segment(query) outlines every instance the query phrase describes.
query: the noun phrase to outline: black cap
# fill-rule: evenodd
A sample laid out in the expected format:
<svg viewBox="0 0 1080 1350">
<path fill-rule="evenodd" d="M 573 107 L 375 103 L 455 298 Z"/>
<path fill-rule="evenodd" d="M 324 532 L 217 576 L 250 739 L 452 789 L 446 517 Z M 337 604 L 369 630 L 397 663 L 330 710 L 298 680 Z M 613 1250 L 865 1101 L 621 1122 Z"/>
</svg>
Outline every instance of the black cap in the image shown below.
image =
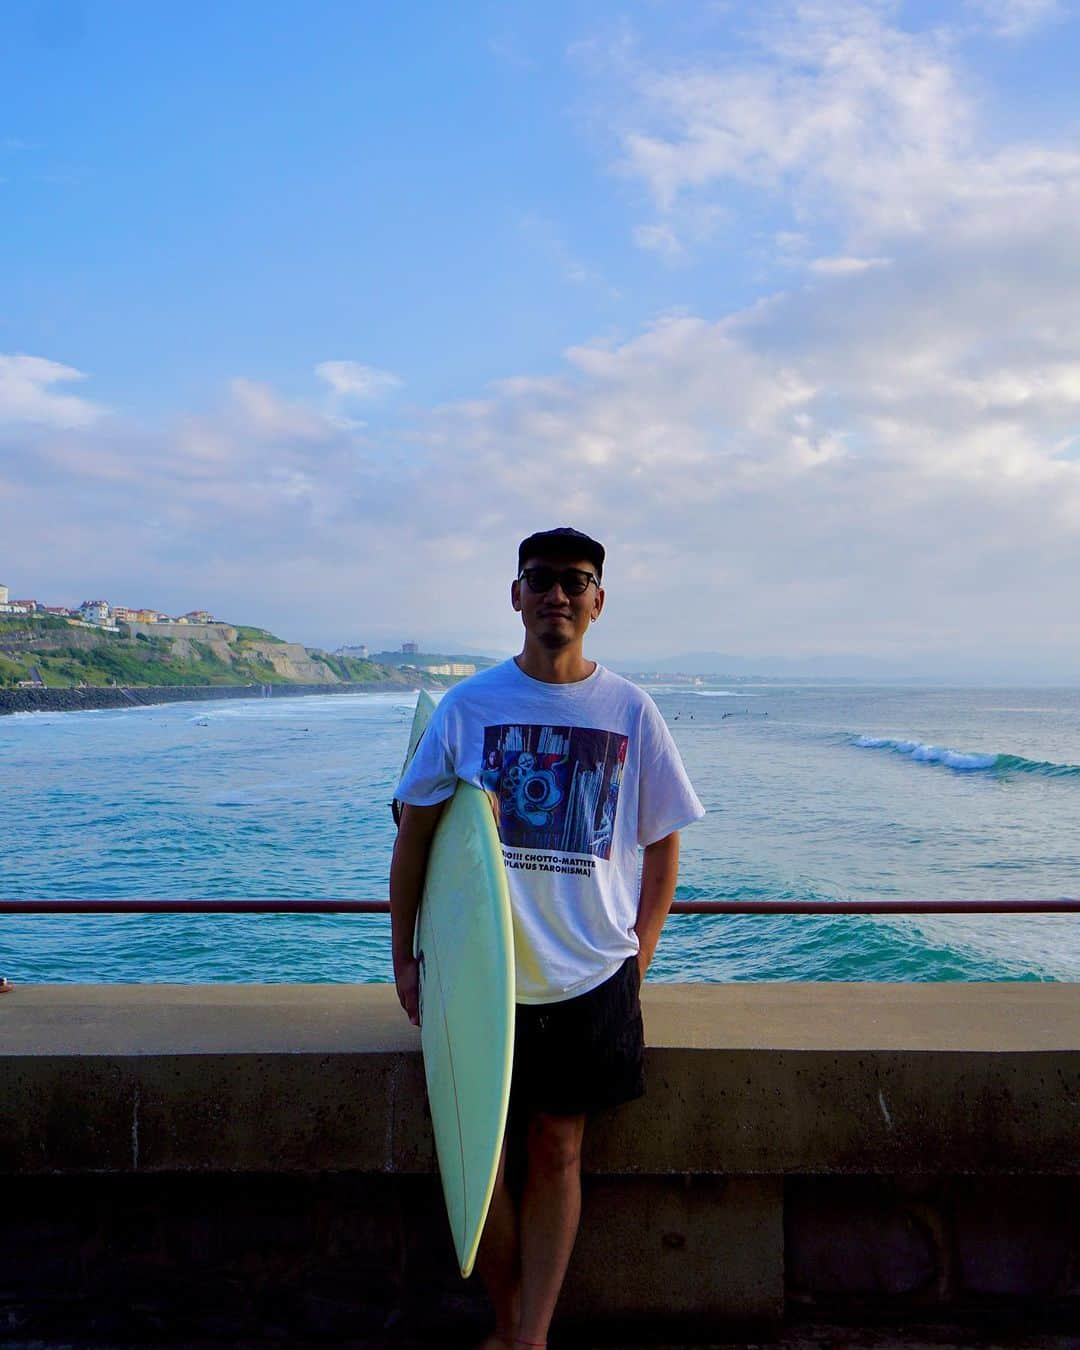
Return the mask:
<svg viewBox="0 0 1080 1350">
<path fill-rule="evenodd" d="M 520 543 L 518 553 L 518 569 L 519 573 L 529 557 L 542 556 L 569 557 L 585 557 L 596 567 L 597 578 L 601 578 L 605 557 L 605 549 L 601 544 L 586 534 L 571 527 L 564 526 L 532 534 Z"/>
</svg>

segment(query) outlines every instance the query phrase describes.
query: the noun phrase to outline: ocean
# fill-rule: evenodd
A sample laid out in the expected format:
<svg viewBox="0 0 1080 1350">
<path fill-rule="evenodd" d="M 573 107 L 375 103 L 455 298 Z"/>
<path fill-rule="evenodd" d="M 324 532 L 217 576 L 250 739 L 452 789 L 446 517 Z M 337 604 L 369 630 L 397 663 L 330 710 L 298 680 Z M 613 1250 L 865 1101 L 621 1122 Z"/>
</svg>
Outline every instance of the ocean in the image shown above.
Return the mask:
<svg viewBox="0 0 1080 1350">
<path fill-rule="evenodd" d="M 678 899 L 1049 899 L 1080 893 L 1080 689 L 973 689 L 896 686 L 737 683 L 721 687 L 655 686 L 651 691 L 673 733 L 708 815 L 684 833 Z M 0 717 L 0 899 L 119 898 L 385 898 L 393 832 L 389 803 L 404 751 L 415 695 L 346 694 Z M 1067 915 L 763 916 L 671 916 L 648 978 L 672 981 L 1080 980 L 1080 917 Z M 0 974 L 16 982 L 377 982 L 391 978 L 388 916 L 228 915 L 0 915 Z"/>
</svg>

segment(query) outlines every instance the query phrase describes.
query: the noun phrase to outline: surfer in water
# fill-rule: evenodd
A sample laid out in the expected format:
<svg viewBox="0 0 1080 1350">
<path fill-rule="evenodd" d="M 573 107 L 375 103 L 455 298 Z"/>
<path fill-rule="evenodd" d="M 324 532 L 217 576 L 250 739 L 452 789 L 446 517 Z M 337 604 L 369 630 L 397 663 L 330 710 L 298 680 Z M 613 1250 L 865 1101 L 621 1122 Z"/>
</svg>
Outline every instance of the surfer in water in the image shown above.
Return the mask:
<svg viewBox="0 0 1080 1350">
<path fill-rule="evenodd" d="M 461 779 L 484 788 L 505 807 L 496 816 L 507 869 L 515 932 L 517 1006 L 509 1123 L 497 1182 L 476 1262 L 496 1315 L 486 1347 L 544 1347 L 577 1233 L 581 1205 L 580 1152 L 589 1116 L 642 1096 L 644 1051 L 639 991 L 675 894 L 681 829 L 704 814 L 662 717 L 646 692 L 584 656 L 584 637 L 603 612 L 605 550 L 596 540 L 568 526 L 533 534 L 521 542 L 510 598 L 525 630 L 521 654 L 462 682 L 444 695 L 394 795 L 404 804 L 390 876 L 394 972 L 399 999 L 410 1020 L 418 1024 L 419 971 L 413 953 L 413 936 L 431 841 L 442 808 Z M 520 809 L 532 794 L 536 809 Z"/>
</svg>

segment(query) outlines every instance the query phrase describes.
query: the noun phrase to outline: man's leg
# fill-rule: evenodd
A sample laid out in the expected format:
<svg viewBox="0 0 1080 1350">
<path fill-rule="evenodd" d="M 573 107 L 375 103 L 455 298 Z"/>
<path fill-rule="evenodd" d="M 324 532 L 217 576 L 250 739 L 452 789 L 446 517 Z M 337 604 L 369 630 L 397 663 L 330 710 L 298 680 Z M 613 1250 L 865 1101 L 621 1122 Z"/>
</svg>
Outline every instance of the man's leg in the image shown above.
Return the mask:
<svg viewBox="0 0 1080 1350">
<path fill-rule="evenodd" d="M 527 1173 L 521 1207 L 519 1235 L 521 1271 L 520 1313 L 517 1338 L 533 1345 L 544 1345 L 576 1237 L 581 1207 L 580 1162 L 586 1116 L 558 1116 L 538 1112 L 529 1123 L 527 1142 Z"/>
<path fill-rule="evenodd" d="M 495 1350 L 501 1346 L 511 1346 L 517 1334 L 520 1282 L 517 1211 L 506 1181 L 506 1163 L 507 1147 L 504 1139 L 494 1191 L 475 1263 L 495 1312 L 495 1329 L 493 1335 L 480 1344 L 486 1350 Z"/>
</svg>

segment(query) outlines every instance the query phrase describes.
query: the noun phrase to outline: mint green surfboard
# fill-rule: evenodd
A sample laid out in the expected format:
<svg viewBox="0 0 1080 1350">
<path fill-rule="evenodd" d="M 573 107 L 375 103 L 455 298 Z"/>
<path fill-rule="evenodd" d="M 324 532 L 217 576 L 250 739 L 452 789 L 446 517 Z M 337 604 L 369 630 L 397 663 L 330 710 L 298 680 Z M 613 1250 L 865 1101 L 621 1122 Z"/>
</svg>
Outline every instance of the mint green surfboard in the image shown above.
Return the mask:
<svg viewBox="0 0 1080 1350">
<path fill-rule="evenodd" d="M 485 792 L 461 781 L 441 817 L 434 836 L 417 923 L 415 949 L 420 962 L 421 1041 L 435 1142 L 447 1211 L 462 1277 L 471 1273 L 493 1193 L 506 1124 L 513 1054 L 515 999 L 514 947 L 507 877 L 491 803 Z M 429 694 L 420 691 L 405 763 L 411 758 L 435 707 Z"/>
</svg>

